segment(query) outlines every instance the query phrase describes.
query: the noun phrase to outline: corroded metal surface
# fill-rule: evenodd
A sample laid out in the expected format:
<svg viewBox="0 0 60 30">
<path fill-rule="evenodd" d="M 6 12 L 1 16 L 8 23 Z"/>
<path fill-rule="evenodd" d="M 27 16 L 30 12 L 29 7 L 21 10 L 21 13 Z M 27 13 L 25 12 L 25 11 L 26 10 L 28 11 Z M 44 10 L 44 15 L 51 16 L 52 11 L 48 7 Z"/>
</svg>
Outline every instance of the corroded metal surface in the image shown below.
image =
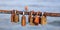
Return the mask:
<svg viewBox="0 0 60 30">
<path fill-rule="evenodd" d="M 44 15 L 47 16 L 56 17 L 60 17 L 60 13 L 54 13 L 44 12 L 43 16 Z"/>
<path fill-rule="evenodd" d="M 23 12 L 23 11 L 17 11 L 17 14 L 21 14 L 22 16 Z M 29 15 L 30 12 L 26 12 L 25 10 L 24 14 L 25 12 L 25 15 Z M 36 15 L 37 12 L 33 12 L 32 15 Z M 38 12 L 40 13 L 37 15 L 41 16 L 42 14 L 42 12 Z"/>
<path fill-rule="evenodd" d="M 12 11 L 6 10 L 0 10 L 0 14 L 11 14 Z"/>
<path fill-rule="evenodd" d="M 23 11 L 11 10 L 0 10 L 0 13 L 3 14 L 15 14 L 15 13 L 18 14 L 23 15 Z M 44 15 L 47 16 L 56 17 L 60 17 L 60 13 L 54 13 L 44 12 L 43 16 Z M 29 15 L 30 12 L 24 11 L 25 15 Z M 42 12 L 38 12 L 39 17 L 40 16 L 42 16 Z M 37 13 L 37 12 L 34 12 L 31 14 L 35 16 Z M 15 12 L 15 11 L 16 11 L 17 12 Z M 13 12 L 14 12 L 14 13 L 13 13 Z"/>
</svg>

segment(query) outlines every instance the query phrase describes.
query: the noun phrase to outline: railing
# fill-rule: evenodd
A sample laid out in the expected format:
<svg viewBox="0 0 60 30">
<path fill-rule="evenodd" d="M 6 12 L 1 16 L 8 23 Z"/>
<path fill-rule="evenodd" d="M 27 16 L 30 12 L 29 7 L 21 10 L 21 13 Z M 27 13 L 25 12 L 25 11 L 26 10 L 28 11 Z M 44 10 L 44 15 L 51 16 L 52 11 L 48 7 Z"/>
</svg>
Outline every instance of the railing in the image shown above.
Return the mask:
<svg viewBox="0 0 60 30">
<path fill-rule="evenodd" d="M 47 16 L 56 17 L 60 17 L 60 13 L 54 13 L 44 12 L 44 15 Z"/>
<path fill-rule="evenodd" d="M 21 21 L 21 25 L 24 26 L 26 25 L 26 17 L 24 15 L 29 15 L 28 20 L 28 21 L 30 24 L 31 25 L 35 25 L 42 24 L 43 25 L 47 23 L 46 18 L 46 16 L 56 17 L 60 17 L 60 13 L 54 13 L 44 12 L 42 15 L 42 12 L 37 11 L 39 12 L 31 11 L 29 13 L 28 8 L 28 6 L 26 6 L 25 9 L 25 11 L 12 10 L 0 10 L 0 14 L 11 14 L 11 22 L 17 22 L 15 23 L 19 22 L 19 14 L 24 16 L 22 16 Z M 33 15 L 33 16 L 32 17 L 32 15 Z"/>
<path fill-rule="evenodd" d="M 16 13 L 17 14 L 23 15 L 23 11 L 11 10 L 0 10 L 0 14 L 12 14 Z M 44 12 L 43 15 L 48 16 L 56 17 L 60 17 L 60 13 L 54 13 Z M 26 15 L 29 15 L 30 12 L 28 12 L 24 11 L 25 16 Z M 42 16 L 42 12 L 38 12 L 39 14 L 37 15 Z M 37 12 L 34 12 L 31 14 L 36 15 Z"/>
<path fill-rule="evenodd" d="M 37 19 L 36 19 L 36 17 L 32 17 L 36 19 L 36 22 L 38 18 L 40 18 L 41 17 L 41 24 L 46 24 L 46 16 L 51 16 L 51 17 L 60 17 L 60 13 L 49 13 L 49 12 L 44 12 L 43 15 L 42 12 L 34 12 L 34 11 L 30 11 L 29 13 L 28 11 L 18 11 L 18 10 L 0 10 L 0 12 L 1 14 L 11 14 L 11 22 L 19 22 L 19 13 L 20 15 L 23 15 L 23 12 L 24 12 L 24 15 L 31 15 L 31 12 L 32 12 L 32 14 L 33 16 L 38 15 L 39 17 L 37 17 Z M 26 22 L 23 22 L 27 20 L 24 20 L 25 19 L 25 16 L 23 17 L 24 19 L 22 19 L 22 25 L 24 26 L 24 23 L 26 24 Z M 38 20 L 40 22 L 40 20 Z M 38 14 L 37 13 L 38 13 Z M 41 16 L 42 16 L 42 17 Z M 24 21 L 23 20 L 24 20 Z M 29 20 L 30 21 L 30 20 Z M 34 20 L 33 21 L 34 21 Z"/>
</svg>

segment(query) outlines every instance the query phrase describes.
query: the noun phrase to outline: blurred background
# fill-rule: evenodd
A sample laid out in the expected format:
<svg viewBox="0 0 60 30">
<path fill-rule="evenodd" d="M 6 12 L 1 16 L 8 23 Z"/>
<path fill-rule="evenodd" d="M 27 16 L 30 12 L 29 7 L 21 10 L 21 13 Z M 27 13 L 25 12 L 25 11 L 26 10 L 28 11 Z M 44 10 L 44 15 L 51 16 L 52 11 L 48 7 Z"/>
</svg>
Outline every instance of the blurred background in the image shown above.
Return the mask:
<svg viewBox="0 0 60 30">
<path fill-rule="evenodd" d="M 25 10 L 24 7 L 27 6 L 28 6 L 29 10 L 28 11 L 34 10 L 35 11 L 48 12 L 53 12 L 60 13 L 60 0 L 0 0 L 0 10 L 17 10 L 21 11 Z M 11 16 L 10 18 L 11 14 L 0 14 L 0 30 L 60 30 L 60 17 L 47 17 L 47 24 L 45 25 L 34 26 L 30 26 L 28 23 L 28 15 L 26 15 L 26 17 L 27 23 L 25 27 L 22 27 L 21 24 L 21 16 L 23 15 L 18 15 L 20 16 L 20 20 L 19 18 L 20 22 L 16 23 L 11 23 L 10 20 Z"/>
</svg>

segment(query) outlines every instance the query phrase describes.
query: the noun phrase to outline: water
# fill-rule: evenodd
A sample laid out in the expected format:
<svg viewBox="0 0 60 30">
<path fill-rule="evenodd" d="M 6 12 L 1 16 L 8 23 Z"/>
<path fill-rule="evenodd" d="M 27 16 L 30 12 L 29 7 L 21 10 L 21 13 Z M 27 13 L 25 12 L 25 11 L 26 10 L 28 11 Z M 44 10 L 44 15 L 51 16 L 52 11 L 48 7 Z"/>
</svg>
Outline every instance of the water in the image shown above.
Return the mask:
<svg viewBox="0 0 60 30">
<path fill-rule="evenodd" d="M 26 6 L 26 4 L 29 8 L 29 11 L 34 10 L 35 11 L 48 12 L 53 12 L 60 13 L 60 0 L 0 0 L 0 9 L 5 10 L 11 10 L 15 9 L 16 10 L 23 11 L 24 10 L 24 6 Z M 19 15 L 20 17 L 20 22 L 16 23 L 11 23 L 10 20 L 11 16 L 10 18 L 11 14 L 0 14 L 0 30 L 60 30 L 60 17 L 47 17 L 47 24 L 45 25 L 34 26 L 30 26 L 28 23 L 28 16 L 26 14 L 27 25 L 24 27 L 21 26 L 21 16 L 23 15 Z"/>
</svg>

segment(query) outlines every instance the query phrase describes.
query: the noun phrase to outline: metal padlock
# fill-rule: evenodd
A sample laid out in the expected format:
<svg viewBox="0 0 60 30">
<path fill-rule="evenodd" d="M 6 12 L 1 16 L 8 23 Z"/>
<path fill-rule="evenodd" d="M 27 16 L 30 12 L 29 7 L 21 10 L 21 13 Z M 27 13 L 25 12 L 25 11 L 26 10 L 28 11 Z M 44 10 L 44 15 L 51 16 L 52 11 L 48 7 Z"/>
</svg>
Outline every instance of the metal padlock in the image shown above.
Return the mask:
<svg viewBox="0 0 60 30">
<path fill-rule="evenodd" d="M 21 25 L 23 26 L 26 26 L 26 18 L 24 14 L 24 11 L 23 14 L 21 21 Z"/>
<path fill-rule="evenodd" d="M 32 16 L 33 12 L 34 11 L 31 11 L 29 16 L 28 19 L 30 25 L 34 25 L 33 20 L 33 14 Z"/>
<path fill-rule="evenodd" d="M 47 22 L 46 23 L 46 19 L 47 21 L 46 16 L 43 15 L 41 18 L 41 25 L 45 25 Z"/>
<path fill-rule="evenodd" d="M 39 20 L 38 11 L 37 14 L 35 16 L 34 24 L 37 25 L 39 24 Z"/>
</svg>

